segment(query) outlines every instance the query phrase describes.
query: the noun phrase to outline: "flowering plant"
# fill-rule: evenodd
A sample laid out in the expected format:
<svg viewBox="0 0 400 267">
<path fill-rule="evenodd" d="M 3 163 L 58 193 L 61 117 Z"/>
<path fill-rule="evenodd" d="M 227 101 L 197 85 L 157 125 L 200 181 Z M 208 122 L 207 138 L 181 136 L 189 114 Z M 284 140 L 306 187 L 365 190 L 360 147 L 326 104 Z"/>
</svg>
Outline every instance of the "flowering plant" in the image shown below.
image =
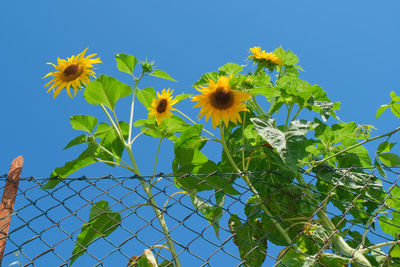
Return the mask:
<svg viewBox="0 0 400 267">
<path fill-rule="evenodd" d="M 54 170 L 45 188 L 50 189 L 77 170 L 94 163 L 103 163 L 124 168 L 141 178 L 142 176 L 134 156 L 134 146 L 142 134 L 159 138 L 159 147 L 166 138 L 174 144 L 173 174 L 176 178 L 175 185 L 191 197 L 193 204 L 213 226 L 217 235 L 225 196 L 239 194 L 234 185 L 235 180 L 241 180 L 252 193 L 243 208 L 248 220 L 243 223 L 235 213 L 230 216 L 229 226 L 242 259 L 249 266 L 261 266 L 266 257 L 267 241 L 285 247 L 278 256 L 278 264 L 285 266 L 299 266 L 300 262 L 316 264 L 320 266 L 340 266 L 352 263 L 362 266 L 375 266 L 383 263 L 383 258 L 371 252 L 372 247 L 391 246 L 390 257 L 400 257 L 400 246 L 395 243 L 374 245 L 364 236 L 357 247 L 352 247 L 342 236 L 357 234 L 327 215 L 327 205 L 332 204 L 344 214 L 350 213 L 354 223 L 369 225 L 377 214 L 383 212 L 380 205 L 388 196 L 377 177 L 372 177 L 361 168 L 375 166 L 384 177 L 383 165 L 394 166 L 400 164 L 400 158 L 390 151 L 395 144 L 388 141 L 400 128 L 379 136 L 371 137 L 372 126 L 340 121 L 336 114 L 341 103 L 331 101 L 323 89 L 299 78 L 300 67 L 297 56 L 289 50 L 280 48 L 268 53 L 258 47 L 250 48 L 249 60 L 255 64 L 246 66 L 228 63 L 214 71 L 203 74 L 194 84 L 198 95 L 172 94 L 178 90 L 167 89 L 157 92 L 151 87 L 139 88 L 140 81 L 149 75 L 173 81 L 172 77 L 146 61 L 140 61 L 132 55 L 116 54 L 117 69 L 133 77 L 133 88 L 110 76 L 101 75 L 95 80 L 89 81 L 90 76 L 94 76 L 93 65 L 101 61 L 93 55 L 85 57 L 86 50 L 77 56 L 58 61 L 58 65 L 51 64 L 57 69 L 44 77 L 55 76 L 48 84 L 56 97 L 64 88 L 72 99 L 71 87 L 75 94 L 84 87 L 83 96 L 89 104 L 98 105 L 104 112 L 109 122 L 98 123 L 98 118 L 86 115 L 71 116 L 72 128 L 86 132 L 71 140 L 66 148 L 86 143 L 87 147 L 77 158 Z M 86 247 L 97 237 L 110 234 L 120 225 L 120 213 L 111 211 L 106 200 L 93 204 L 89 223 L 83 225 L 71 258 L 71 264 L 84 253 Z M 165 236 L 172 260 L 161 264 L 179 266 L 181 264 L 161 208 L 154 198 L 152 188 L 158 181 L 140 178 L 140 182 Z M 183 100 L 196 101 L 195 107 L 200 109 L 199 117 L 212 121 L 212 130 L 207 130 L 203 124 L 197 123 L 176 106 Z M 115 108 L 119 98 L 132 96 L 129 122 L 119 121 Z M 212 161 L 201 151 L 206 142 L 215 142 L 221 145 L 222 156 L 219 162 Z M 378 110 L 377 117 L 389 107 L 395 116 L 400 117 L 400 97 L 392 93 L 392 101 Z M 386 137 L 385 141 L 380 144 L 373 164 L 363 144 Z M 219 205 L 212 206 L 202 203 L 197 194 L 202 191 L 213 191 Z M 134 104 L 138 99 L 148 110 L 148 117 L 134 120 Z M 135 260 L 139 266 L 141 261 L 155 263 L 151 251 L 147 250 L 143 255 Z M 314 173 L 317 179 L 314 184 L 307 183 L 302 176 L 303 172 Z M 305 110 L 311 112 L 313 119 L 299 119 Z M 388 223 L 400 225 L 400 218 L 385 218 Z M 337 200 L 350 202 L 356 209 L 348 209 Z M 353 201 L 354 194 L 364 197 L 369 201 Z M 389 225 L 381 224 L 385 232 L 394 234 Z M 337 254 L 320 252 L 328 249 L 331 244 Z M 339 122 L 328 125 L 327 120 L 331 117 Z M 395 197 L 400 197 L 400 189 L 391 192 Z M 366 209 L 373 215 L 368 216 L 358 211 Z M 343 183 L 344 168 L 355 167 L 347 172 Z M 346 193 L 334 186 L 340 182 Z M 319 243 L 301 236 L 313 236 Z M 217 172 L 231 175 L 220 176 Z M 272 233 L 276 239 L 268 238 Z"/>
</svg>

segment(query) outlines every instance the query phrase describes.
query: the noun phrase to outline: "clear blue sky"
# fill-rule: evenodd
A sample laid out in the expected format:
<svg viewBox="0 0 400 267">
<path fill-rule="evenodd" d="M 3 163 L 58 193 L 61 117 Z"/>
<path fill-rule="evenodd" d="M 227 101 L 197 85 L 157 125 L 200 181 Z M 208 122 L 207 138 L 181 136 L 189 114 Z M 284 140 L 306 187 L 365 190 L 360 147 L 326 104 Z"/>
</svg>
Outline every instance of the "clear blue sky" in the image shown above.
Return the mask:
<svg viewBox="0 0 400 267">
<path fill-rule="evenodd" d="M 1 136 L 0 173 L 6 173 L 13 158 L 21 154 L 26 158 L 22 176 L 47 177 L 53 169 L 76 157 L 81 148 L 62 151 L 63 147 L 74 137 L 81 134 L 70 127 L 69 116 L 77 114 L 102 115 L 98 107 L 87 104 L 80 93 L 72 101 L 64 90 L 55 101 L 51 93 L 47 94 L 43 86 L 49 79 L 41 80 L 52 68 L 44 63 L 74 55 L 89 47 L 88 53 L 98 53 L 104 63 L 96 65 L 96 73 L 114 76 L 129 84 L 129 76 L 118 72 L 115 64 L 114 53 L 125 53 L 134 55 L 140 59 L 154 60 L 158 68 L 167 72 L 179 82 L 175 83 L 154 78 L 146 79 L 141 87 L 151 86 L 158 90 L 165 88 L 174 88 L 176 93 L 194 93 L 193 83 L 205 72 L 214 71 L 228 61 L 245 65 L 249 47 L 260 46 L 268 51 L 281 46 L 297 54 L 305 71 L 300 77 L 311 83 L 322 86 L 333 101 L 341 101 L 342 107 L 338 114 L 342 120 L 375 125 L 378 129 L 375 134 L 383 133 L 398 126 L 398 121 L 387 111 L 379 120 L 375 119 L 376 108 L 390 101 L 389 94 L 392 89 L 400 95 L 400 77 L 398 73 L 400 58 L 400 18 L 398 14 L 400 2 L 396 0 L 379 1 L 320 1 L 316 0 L 296 1 L 211 1 L 184 1 L 180 0 L 160 1 L 121 1 L 78 0 L 68 1 L 14 1 L 0 2 L 1 62 L 0 66 L 2 110 L 1 119 L 2 127 Z M 151 174 L 156 142 L 144 137 L 135 151 L 142 174 Z M 116 175 L 127 175 L 125 171 L 96 165 L 80 171 L 75 175 L 100 176 L 111 172 Z M 164 144 L 158 171 L 169 172 L 172 159 L 172 144 Z M 122 119 L 128 120 L 128 101 L 122 101 L 120 111 Z M 194 117 L 199 111 L 191 109 L 192 102 L 180 106 Z M 138 106 L 135 117 L 142 118 L 147 116 L 145 109 Z"/>
</svg>

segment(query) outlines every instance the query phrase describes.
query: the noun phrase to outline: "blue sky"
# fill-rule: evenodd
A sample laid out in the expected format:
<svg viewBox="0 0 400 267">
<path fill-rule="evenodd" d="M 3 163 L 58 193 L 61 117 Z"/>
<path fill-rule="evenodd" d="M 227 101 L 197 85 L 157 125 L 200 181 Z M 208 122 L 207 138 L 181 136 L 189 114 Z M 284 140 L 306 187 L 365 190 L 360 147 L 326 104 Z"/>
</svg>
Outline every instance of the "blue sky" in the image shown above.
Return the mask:
<svg viewBox="0 0 400 267">
<path fill-rule="evenodd" d="M 2 109 L 1 120 L 3 129 L 1 135 L 0 173 L 6 173 L 13 158 L 21 154 L 26 158 L 22 176 L 47 177 L 54 168 L 77 156 L 81 149 L 61 150 L 69 141 L 80 133 L 70 127 L 69 116 L 79 114 L 102 116 L 100 109 L 85 102 L 81 92 L 72 101 L 64 90 L 56 100 L 43 86 L 47 82 L 41 78 L 53 69 L 44 63 L 74 55 L 89 47 L 89 53 L 98 53 L 104 63 L 96 65 L 96 73 L 114 76 L 127 83 L 131 82 L 128 76 L 117 71 L 114 54 L 125 53 L 134 55 L 140 59 L 154 60 L 158 68 L 167 72 L 179 82 L 175 83 L 154 78 L 145 79 L 141 87 L 151 86 L 158 90 L 165 88 L 174 88 L 176 93 L 194 93 L 193 83 L 205 72 L 213 71 L 227 62 L 246 64 L 250 46 L 260 46 L 268 51 L 281 46 L 297 54 L 305 71 L 300 77 L 311 83 L 319 85 L 325 89 L 332 101 L 341 101 L 341 110 L 338 114 L 343 121 L 355 121 L 361 124 L 371 124 L 377 127 L 376 135 L 384 133 L 398 126 L 398 121 L 387 111 L 379 120 L 375 119 L 376 108 L 390 101 L 389 94 L 392 90 L 400 94 L 400 78 L 398 74 L 400 33 L 399 1 L 319 1 L 315 0 L 297 1 L 183 1 L 179 0 L 161 1 L 56 1 L 2 1 L 0 5 L 1 13 L 0 20 L 2 61 L 0 65 Z M 135 154 L 143 174 L 151 174 L 157 142 L 144 137 L 138 144 Z M 97 165 L 81 170 L 75 175 L 100 176 L 111 172 L 116 175 L 127 175 L 126 171 Z M 172 144 L 165 143 L 162 148 L 158 172 L 169 172 L 172 159 Z M 122 119 L 128 120 L 128 100 L 122 100 L 119 109 Z M 195 118 L 199 110 L 191 108 L 192 104 L 188 101 L 179 107 Z M 138 105 L 135 115 L 139 118 L 147 117 L 146 110 Z"/>
</svg>

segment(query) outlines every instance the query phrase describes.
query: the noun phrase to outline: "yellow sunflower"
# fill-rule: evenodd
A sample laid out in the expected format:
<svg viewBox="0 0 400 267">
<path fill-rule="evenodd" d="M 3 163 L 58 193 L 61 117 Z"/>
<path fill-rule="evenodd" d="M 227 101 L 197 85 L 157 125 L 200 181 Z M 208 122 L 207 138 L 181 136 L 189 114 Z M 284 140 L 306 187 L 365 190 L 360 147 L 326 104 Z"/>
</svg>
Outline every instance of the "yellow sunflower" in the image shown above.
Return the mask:
<svg viewBox="0 0 400 267">
<path fill-rule="evenodd" d="M 92 70 L 93 64 L 101 63 L 100 58 L 92 58 L 98 54 L 92 54 L 86 57 L 85 58 L 85 54 L 88 48 L 86 48 L 83 52 L 66 60 L 64 59 L 57 58 L 58 65 L 51 63 L 46 63 L 58 69 L 54 72 L 50 72 L 42 78 L 53 76 L 55 77 L 43 87 L 47 87 L 52 84 L 47 92 L 49 92 L 54 88 L 54 98 L 56 98 L 63 88 L 66 88 L 68 94 L 72 99 L 73 97 L 70 91 L 71 86 L 74 90 L 74 96 L 76 95 L 77 91 L 81 89 L 81 84 L 87 84 L 90 80 L 90 76 L 95 77 L 95 72 Z"/>
<path fill-rule="evenodd" d="M 253 54 L 248 57 L 251 58 L 255 61 L 255 62 L 263 64 L 268 68 L 270 69 L 274 67 L 276 65 L 283 65 L 282 59 L 272 52 L 267 53 L 265 50 L 261 50 L 261 47 L 252 47 L 254 48 L 250 48 L 250 50 L 252 53 Z"/>
<path fill-rule="evenodd" d="M 236 91 L 230 88 L 229 82 L 232 76 L 221 76 L 216 83 L 210 79 L 208 87 L 199 86 L 202 88 L 195 88 L 203 94 L 192 97 L 192 101 L 200 101 L 193 107 L 201 107 L 199 118 L 201 118 L 206 114 L 206 122 L 211 116 L 213 128 L 219 125 L 221 118 L 227 127 L 230 120 L 235 124 L 242 121 L 239 112 L 242 111 L 248 111 L 243 102 L 250 99 L 250 94 L 246 92 Z"/>
<path fill-rule="evenodd" d="M 163 89 L 161 95 L 158 91 L 157 94 L 157 98 L 153 99 L 151 107 L 149 109 L 148 117 L 151 118 L 151 117 L 155 117 L 158 124 L 160 125 L 163 119 L 166 119 L 172 116 L 172 114 L 171 110 L 176 110 L 176 109 L 172 107 L 178 102 L 172 98 L 172 96 L 173 90 L 168 89 L 168 90 Z"/>
</svg>

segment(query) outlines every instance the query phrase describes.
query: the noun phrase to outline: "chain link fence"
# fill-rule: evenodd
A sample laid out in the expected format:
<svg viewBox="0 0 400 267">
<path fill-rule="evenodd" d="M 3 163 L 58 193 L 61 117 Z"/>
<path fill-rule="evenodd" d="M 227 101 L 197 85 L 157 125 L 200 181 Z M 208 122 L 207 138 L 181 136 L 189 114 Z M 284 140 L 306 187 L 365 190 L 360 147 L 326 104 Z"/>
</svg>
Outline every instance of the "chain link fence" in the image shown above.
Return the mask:
<svg viewBox="0 0 400 267">
<path fill-rule="evenodd" d="M 171 254 L 164 248 L 166 241 L 163 232 L 140 184 L 139 179 L 149 179 L 153 177 L 116 177 L 109 175 L 102 177 L 80 177 L 63 179 L 55 189 L 48 190 L 42 188 L 47 178 L 23 177 L 20 181 L 8 236 L 2 266 L 68 266 L 72 257 L 72 252 L 83 224 L 88 222 L 90 210 L 93 204 L 105 200 L 113 212 L 119 212 L 121 216 L 121 225 L 109 235 L 98 238 L 86 248 L 86 253 L 77 259 L 74 266 L 126 266 L 131 259 L 142 254 L 145 249 L 150 249 L 159 262 L 171 259 Z M 373 194 L 377 174 L 374 169 L 362 171 L 368 175 L 362 181 L 349 177 L 355 173 L 352 168 L 345 170 L 336 170 L 339 174 L 326 180 L 323 175 L 304 172 L 302 176 L 308 184 L 300 194 L 295 191 L 281 189 L 276 181 L 270 185 L 262 178 L 272 174 L 276 178 L 287 179 L 287 174 L 279 173 L 269 169 L 262 173 L 245 173 L 254 180 L 259 180 L 271 187 L 275 197 L 265 196 L 267 207 L 275 214 L 280 214 L 272 218 L 285 229 L 298 231 L 293 240 L 303 239 L 318 243 L 320 248 L 317 255 L 325 253 L 341 253 L 332 246 L 330 242 L 335 235 L 340 235 L 354 248 L 361 248 L 369 240 L 374 244 L 397 241 L 397 239 L 383 232 L 380 226 L 383 212 L 397 214 L 397 210 L 386 205 L 388 200 L 396 201 L 390 190 L 397 187 L 400 174 L 399 170 L 395 168 L 386 169 L 388 176 L 382 179 L 383 187 L 387 194 L 382 203 L 373 203 L 375 208 L 361 208 L 360 203 L 374 202 Z M 264 253 L 265 260 L 262 266 L 286 265 L 280 260 L 290 245 L 277 234 L 274 223 L 270 224 L 268 229 L 264 229 L 262 236 L 248 244 L 247 255 L 241 255 L 236 244 L 247 241 L 229 227 L 229 220 L 236 215 L 242 223 L 243 230 L 250 231 L 246 222 L 250 218 L 258 218 L 258 210 L 249 216 L 244 210 L 252 194 L 247 186 L 239 179 L 235 180 L 234 187 L 240 194 L 226 194 L 219 222 L 212 222 L 200 209 L 219 206 L 216 200 L 222 192 L 217 190 L 198 192 L 200 203 L 195 209 L 191 196 L 175 186 L 176 182 L 189 176 L 204 181 L 206 176 L 215 175 L 223 176 L 230 182 L 244 173 L 217 173 L 201 175 L 187 174 L 179 177 L 160 173 L 155 177 L 158 182 L 152 187 L 154 199 L 163 213 L 180 260 L 183 266 L 246 266 L 246 257 L 254 257 L 253 252 Z M 325 209 L 338 231 L 327 234 L 319 229 L 317 214 L 320 209 Z M 303 214 L 298 204 L 305 203 L 304 193 L 306 189 L 322 201 L 308 203 L 312 208 L 311 213 Z M 370 252 L 387 257 L 388 247 L 372 247 Z M 0 179 L 1 191 L 5 186 L 7 175 L 2 175 Z M 354 219 L 354 213 L 366 218 L 363 224 Z M 322 182 L 327 189 L 323 192 L 317 189 L 316 184 Z M 288 218 L 285 214 L 291 213 L 302 219 L 298 221 L 292 215 Z M 394 257 L 390 266 L 400 266 Z M 351 178 L 353 191 L 347 185 Z M 298 188 L 302 186 L 294 181 L 292 183 Z M 349 202 L 349 194 L 353 198 Z"/>
</svg>

